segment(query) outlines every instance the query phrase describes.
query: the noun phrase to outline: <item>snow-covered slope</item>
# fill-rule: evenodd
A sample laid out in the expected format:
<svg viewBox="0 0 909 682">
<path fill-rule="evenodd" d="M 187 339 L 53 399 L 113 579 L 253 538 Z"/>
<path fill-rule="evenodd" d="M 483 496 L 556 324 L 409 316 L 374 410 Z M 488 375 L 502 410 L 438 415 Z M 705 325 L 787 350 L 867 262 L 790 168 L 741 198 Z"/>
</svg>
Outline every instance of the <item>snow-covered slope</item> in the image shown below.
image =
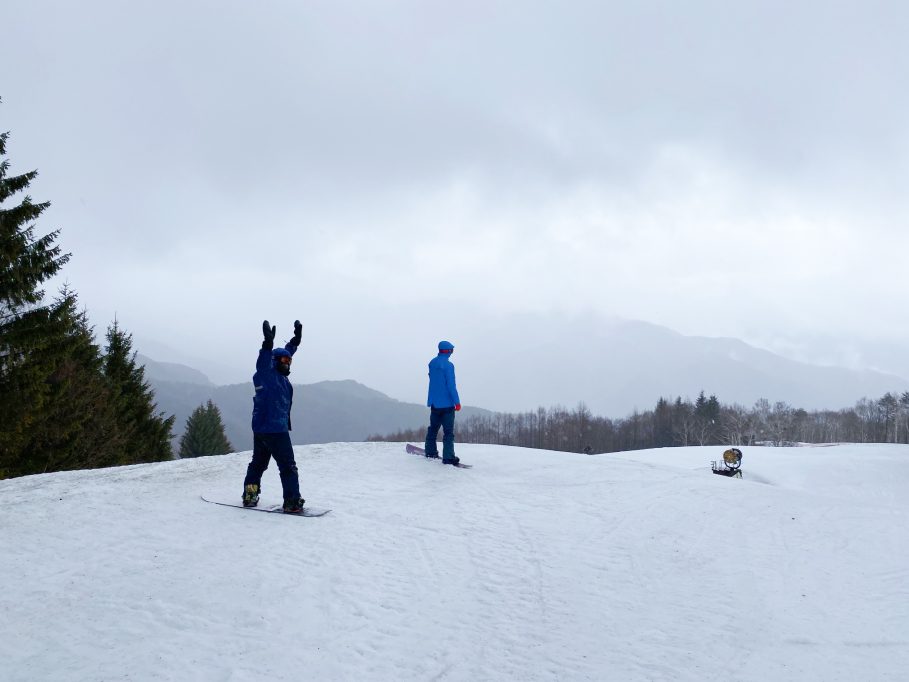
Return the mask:
<svg viewBox="0 0 909 682">
<path fill-rule="evenodd" d="M 696 448 L 591 456 L 462 444 L 457 452 L 476 468 L 462 471 L 404 454 L 401 444 L 361 443 L 297 447 L 304 494 L 313 505 L 334 508 L 329 516 L 310 520 L 204 504 L 198 494 L 238 499 L 247 454 L 103 470 L 42 475 L 0 482 L 0 656 L 3 680 L 644 680 L 900 680 L 909 668 L 909 449 L 905 446 L 846 446 L 778 450 L 745 448 L 743 481 L 712 476 L 705 467 L 723 448 Z M 281 498 L 275 467 L 265 474 L 265 502 Z"/>
</svg>

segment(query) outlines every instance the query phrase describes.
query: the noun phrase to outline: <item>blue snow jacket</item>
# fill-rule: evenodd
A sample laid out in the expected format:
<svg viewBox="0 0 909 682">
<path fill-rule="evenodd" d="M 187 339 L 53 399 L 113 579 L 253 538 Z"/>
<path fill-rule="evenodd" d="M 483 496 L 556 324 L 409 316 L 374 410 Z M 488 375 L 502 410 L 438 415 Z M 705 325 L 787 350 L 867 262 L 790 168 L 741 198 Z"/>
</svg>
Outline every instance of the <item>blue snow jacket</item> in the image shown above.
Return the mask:
<svg viewBox="0 0 909 682">
<path fill-rule="evenodd" d="M 429 363 L 429 385 L 427 405 L 438 409 L 452 407 L 460 403 L 455 378 L 455 367 L 450 361 L 450 354 L 441 353 Z"/>
<path fill-rule="evenodd" d="M 293 388 L 288 378 L 276 371 L 272 351 L 264 348 L 259 351 L 253 382 L 255 387 L 255 395 L 253 399 L 252 428 L 254 433 L 281 433 L 291 431 L 290 414 L 293 396 Z M 293 356 L 297 349 L 295 344 L 288 342 L 284 348 Z"/>
</svg>

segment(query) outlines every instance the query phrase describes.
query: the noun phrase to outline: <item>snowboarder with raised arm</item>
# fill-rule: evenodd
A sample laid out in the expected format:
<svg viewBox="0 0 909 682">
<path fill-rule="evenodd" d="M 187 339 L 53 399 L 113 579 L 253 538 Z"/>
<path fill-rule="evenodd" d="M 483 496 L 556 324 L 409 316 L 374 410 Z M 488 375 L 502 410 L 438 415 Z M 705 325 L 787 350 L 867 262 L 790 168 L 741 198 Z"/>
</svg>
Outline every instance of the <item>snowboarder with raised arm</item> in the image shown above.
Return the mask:
<svg viewBox="0 0 909 682">
<path fill-rule="evenodd" d="M 305 500 L 300 495 L 298 473 L 289 433 L 291 429 L 290 414 L 293 396 L 293 388 L 288 378 L 293 357 L 299 346 L 302 335 L 302 326 L 298 319 L 294 324 L 294 336 L 283 348 L 273 349 L 276 330 L 266 319 L 262 326 L 264 339 L 258 357 L 254 377 L 255 395 L 253 399 L 252 428 L 254 435 L 254 449 L 244 482 L 243 503 L 245 507 L 257 506 L 261 485 L 261 477 L 273 456 L 278 467 L 283 490 L 283 511 L 287 513 L 301 513 Z"/>
<path fill-rule="evenodd" d="M 436 440 L 440 428 L 443 428 L 443 449 L 442 458 L 443 464 L 458 465 L 460 460 L 454 454 L 454 430 L 455 412 L 460 410 L 461 406 L 455 379 L 455 366 L 449 361 L 454 348 L 453 344 L 443 340 L 438 343 L 438 354 L 429 364 L 429 384 L 427 406 L 431 408 L 430 423 L 425 442 L 425 457 L 432 458 L 439 458 Z"/>
</svg>

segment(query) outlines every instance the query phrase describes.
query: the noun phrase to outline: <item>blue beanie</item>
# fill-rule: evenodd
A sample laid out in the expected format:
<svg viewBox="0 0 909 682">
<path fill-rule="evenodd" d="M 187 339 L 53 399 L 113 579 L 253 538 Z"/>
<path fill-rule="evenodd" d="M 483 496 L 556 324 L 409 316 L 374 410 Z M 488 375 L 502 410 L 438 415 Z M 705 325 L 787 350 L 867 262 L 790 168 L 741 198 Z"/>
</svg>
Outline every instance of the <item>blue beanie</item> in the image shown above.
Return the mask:
<svg viewBox="0 0 909 682">
<path fill-rule="evenodd" d="M 439 342 L 438 347 L 439 351 L 454 351 L 454 345 L 448 341 L 443 340 Z"/>
</svg>

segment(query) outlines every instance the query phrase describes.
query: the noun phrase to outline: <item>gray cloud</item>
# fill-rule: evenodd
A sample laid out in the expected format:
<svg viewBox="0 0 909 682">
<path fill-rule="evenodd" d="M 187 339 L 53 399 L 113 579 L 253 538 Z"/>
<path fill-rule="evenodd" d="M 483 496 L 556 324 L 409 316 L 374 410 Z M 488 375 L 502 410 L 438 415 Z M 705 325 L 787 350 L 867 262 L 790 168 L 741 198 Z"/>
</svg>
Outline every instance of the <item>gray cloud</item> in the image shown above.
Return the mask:
<svg viewBox="0 0 909 682">
<path fill-rule="evenodd" d="M 9 153 L 17 166 L 42 170 L 32 194 L 55 202 L 43 226 L 64 228 L 61 242 L 75 254 L 66 274 L 100 325 L 116 314 L 138 337 L 201 351 L 219 364 L 242 368 L 262 317 L 305 318 L 318 354 L 319 378 L 359 377 L 400 397 L 409 397 L 412 344 L 398 341 L 415 328 L 429 346 L 457 319 L 464 329 L 484 315 L 614 314 L 666 324 L 687 333 L 737 336 L 771 347 L 795 349 L 824 334 L 896 342 L 909 331 L 896 315 L 905 285 L 907 134 L 908 11 L 899 3 L 637 3 L 459 3 L 195 3 L 34 2 L 2 9 L 6 50 L 16 61 L 3 85 L 2 127 L 13 131 Z M 388 354 L 378 375 L 369 363 L 349 360 L 361 347 L 348 339 L 365 339 Z"/>
</svg>

